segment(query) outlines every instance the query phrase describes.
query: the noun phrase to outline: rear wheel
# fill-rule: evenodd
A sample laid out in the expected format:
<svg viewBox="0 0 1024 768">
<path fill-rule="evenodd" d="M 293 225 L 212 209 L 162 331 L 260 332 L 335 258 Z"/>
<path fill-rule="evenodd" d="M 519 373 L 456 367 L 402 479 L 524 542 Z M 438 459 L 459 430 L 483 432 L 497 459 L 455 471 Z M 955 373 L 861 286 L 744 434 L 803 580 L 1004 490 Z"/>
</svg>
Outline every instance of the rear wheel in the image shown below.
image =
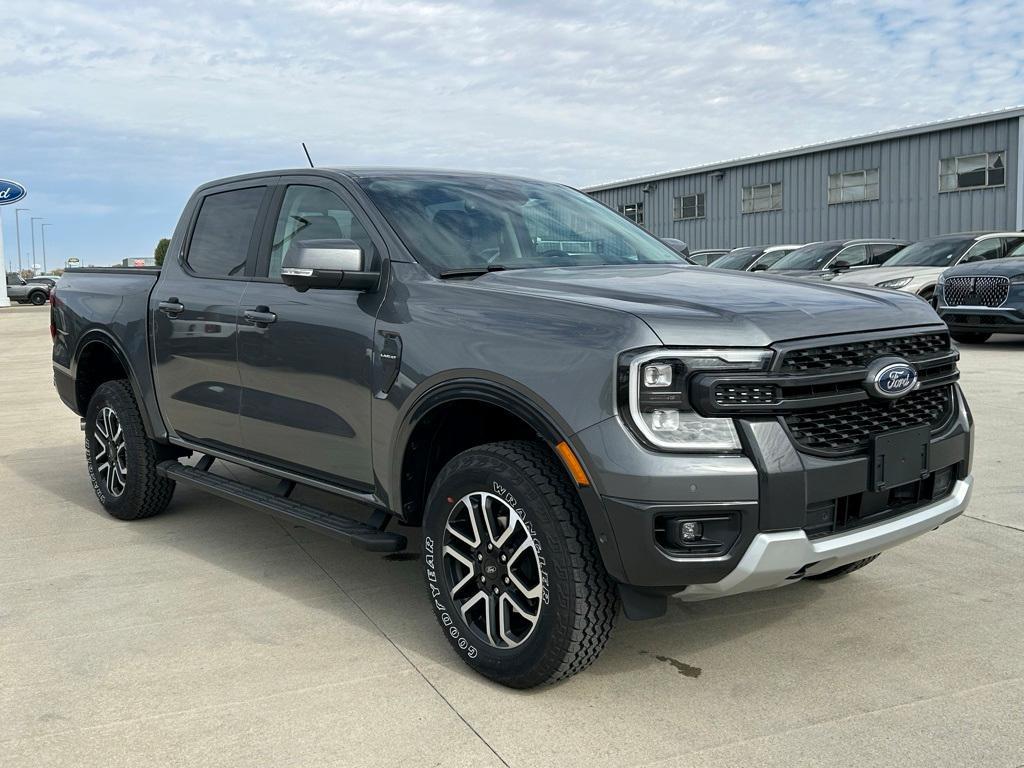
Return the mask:
<svg viewBox="0 0 1024 768">
<path fill-rule="evenodd" d="M 40 306 L 46 303 L 47 297 L 46 293 L 42 291 L 36 291 L 29 295 L 29 299 L 30 303 L 36 306 Z"/>
<path fill-rule="evenodd" d="M 829 580 L 844 576 L 860 569 L 873 562 L 880 555 L 876 554 L 867 558 L 818 574 L 805 577 L 810 580 Z"/>
<path fill-rule="evenodd" d="M 604 569 L 579 498 L 560 465 L 543 445 L 524 440 L 482 445 L 457 455 L 440 472 L 429 495 L 424 523 L 424 554 L 427 586 L 437 618 L 454 649 L 472 669 L 497 682 L 517 689 L 552 683 L 581 671 L 597 658 L 609 638 L 618 605 L 614 586 Z"/>
<path fill-rule="evenodd" d="M 951 336 L 958 342 L 968 344 L 981 344 L 988 340 L 992 334 L 981 332 L 970 332 L 952 331 Z"/>
<path fill-rule="evenodd" d="M 97 388 L 86 411 L 85 437 L 88 471 L 97 497 L 109 514 L 121 520 L 133 520 L 153 516 L 164 510 L 170 501 L 174 490 L 174 482 L 158 474 L 155 468 L 167 450 L 146 436 L 141 415 L 130 386 L 126 380 L 107 381 Z"/>
</svg>

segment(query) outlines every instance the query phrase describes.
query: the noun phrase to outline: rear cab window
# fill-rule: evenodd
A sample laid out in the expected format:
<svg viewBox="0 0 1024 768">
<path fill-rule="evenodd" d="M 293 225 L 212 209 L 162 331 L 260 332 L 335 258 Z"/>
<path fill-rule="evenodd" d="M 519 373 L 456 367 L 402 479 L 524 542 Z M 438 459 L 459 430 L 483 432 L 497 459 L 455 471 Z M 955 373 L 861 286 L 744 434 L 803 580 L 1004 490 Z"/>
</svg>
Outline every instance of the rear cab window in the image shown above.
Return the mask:
<svg viewBox="0 0 1024 768">
<path fill-rule="evenodd" d="M 193 229 L 185 261 L 189 270 L 196 276 L 218 278 L 243 278 L 255 241 L 257 220 L 267 191 L 265 185 L 212 193 L 203 198 Z"/>
</svg>

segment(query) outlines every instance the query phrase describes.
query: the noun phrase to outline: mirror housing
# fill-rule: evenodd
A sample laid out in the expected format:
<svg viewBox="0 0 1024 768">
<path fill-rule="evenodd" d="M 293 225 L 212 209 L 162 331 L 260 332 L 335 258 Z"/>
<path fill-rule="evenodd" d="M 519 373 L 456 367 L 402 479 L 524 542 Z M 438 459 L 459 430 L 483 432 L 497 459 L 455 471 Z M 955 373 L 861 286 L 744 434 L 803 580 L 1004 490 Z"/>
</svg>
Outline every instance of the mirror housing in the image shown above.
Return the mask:
<svg viewBox="0 0 1024 768">
<path fill-rule="evenodd" d="M 294 241 L 283 258 L 281 272 L 282 282 L 302 292 L 311 288 L 322 289 L 375 290 L 379 283 L 380 273 L 366 271 L 366 255 L 356 242 L 346 239 L 321 239 Z"/>
<path fill-rule="evenodd" d="M 769 269 L 769 266 L 761 263 L 753 265 L 750 270 L 751 272 L 766 271 Z"/>
<path fill-rule="evenodd" d="M 835 272 L 839 272 L 844 271 L 850 269 L 850 263 L 844 260 L 838 260 L 830 267 L 831 271 Z"/>
</svg>

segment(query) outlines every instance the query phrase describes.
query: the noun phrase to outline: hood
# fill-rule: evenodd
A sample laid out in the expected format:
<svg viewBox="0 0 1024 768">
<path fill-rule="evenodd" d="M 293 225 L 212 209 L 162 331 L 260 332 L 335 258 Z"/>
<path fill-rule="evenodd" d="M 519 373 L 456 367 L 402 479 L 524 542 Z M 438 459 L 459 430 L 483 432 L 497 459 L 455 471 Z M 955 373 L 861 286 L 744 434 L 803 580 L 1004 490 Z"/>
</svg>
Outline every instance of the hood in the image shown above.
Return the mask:
<svg viewBox="0 0 1024 768">
<path fill-rule="evenodd" d="M 777 341 L 827 335 L 942 323 L 929 305 L 913 295 L 753 273 L 682 266 L 639 265 L 625 266 L 524 269 L 490 273 L 472 282 L 479 289 L 581 303 L 630 313 L 645 321 L 666 345 L 766 346 Z"/>
<path fill-rule="evenodd" d="M 885 265 L 861 270 L 855 270 L 843 273 L 835 277 L 832 282 L 837 283 L 868 285 L 873 286 L 880 282 L 908 277 L 935 281 L 947 267 L 910 266 L 902 267 L 886 267 Z"/>
<path fill-rule="evenodd" d="M 1002 276 L 1011 278 L 1024 273 L 1024 257 L 1014 257 L 1010 258 L 996 259 L 965 264 L 945 270 L 944 274 L 945 278 L 957 276 L 980 276 L 985 275 Z"/>
</svg>

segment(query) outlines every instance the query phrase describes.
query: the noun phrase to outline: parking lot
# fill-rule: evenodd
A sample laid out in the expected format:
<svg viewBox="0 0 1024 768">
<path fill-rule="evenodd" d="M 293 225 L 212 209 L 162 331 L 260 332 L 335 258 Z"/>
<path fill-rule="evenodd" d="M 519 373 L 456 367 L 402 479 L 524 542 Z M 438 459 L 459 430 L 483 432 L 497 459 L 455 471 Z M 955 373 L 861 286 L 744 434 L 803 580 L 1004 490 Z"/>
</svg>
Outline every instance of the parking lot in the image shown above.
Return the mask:
<svg viewBox="0 0 1024 768">
<path fill-rule="evenodd" d="M 180 489 L 166 514 L 136 523 L 119 522 L 104 514 L 87 480 L 78 418 L 60 403 L 50 382 L 48 307 L 0 310 L 0 720 L 0 766 L 42 766 L 556 765 L 801 766 L 1024 766 L 1024 513 L 1021 509 L 1024 339 L 1004 336 L 963 350 L 962 380 L 977 420 L 975 501 L 964 518 L 881 557 L 873 566 L 834 583 L 802 583 L 777 591 L 694 604 L 672 603 L 666 618 L 638 624 L 621 618 L 608 649 L 591 669 L 557 686 L 519 693 L 489 683 L 465 667 L 448 647 L 424 598 L 417 559 L 369 553 L 199 493 Z"/>
</svg>

